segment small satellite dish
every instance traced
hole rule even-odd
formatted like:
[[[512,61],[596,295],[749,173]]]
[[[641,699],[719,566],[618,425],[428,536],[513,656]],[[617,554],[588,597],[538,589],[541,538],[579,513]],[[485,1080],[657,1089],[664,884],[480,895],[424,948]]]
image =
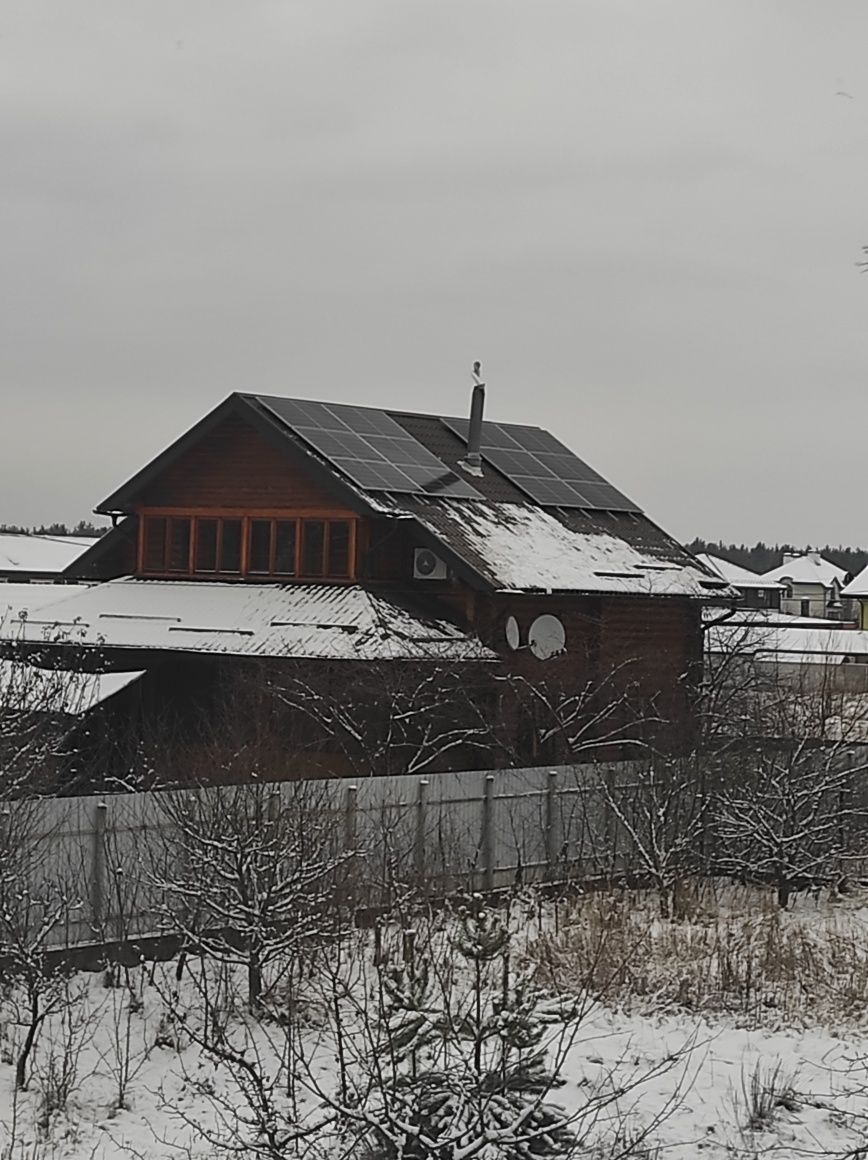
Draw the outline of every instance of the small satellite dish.
[[[529,647],[534,656],[541,660],[548,659],[564,651],[566,639],[565,629],[561,621],[556,616],[545,614],[536,618],[531,625],[528,636]]]
[[[507,643],[510,649],[514,650],[518,649],[520,642],[520,632],[518,622],[514,616],[509,616],[506,622],[505,629],[505,634]]]

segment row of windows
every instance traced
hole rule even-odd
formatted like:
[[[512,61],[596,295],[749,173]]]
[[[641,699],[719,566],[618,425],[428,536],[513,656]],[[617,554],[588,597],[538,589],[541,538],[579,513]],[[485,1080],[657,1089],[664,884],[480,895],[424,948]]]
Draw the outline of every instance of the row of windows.
[[[186,517],[151,517],[144,518],[141,571],[148,574],[204,574],[323,578],[346,578],[351,576],[351,522],[347,520]]]

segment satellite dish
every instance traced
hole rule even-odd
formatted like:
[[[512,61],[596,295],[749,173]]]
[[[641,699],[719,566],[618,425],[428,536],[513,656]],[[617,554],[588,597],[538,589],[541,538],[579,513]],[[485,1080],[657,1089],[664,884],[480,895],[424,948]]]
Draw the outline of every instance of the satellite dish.
[[[556,616],[545,614],[536,618],[531,625],[528,636],[529,647],[534,656],[541,660],[548,659],[564,651],[566,639],[565,629],[561,621]]]
[[[506,622],[505,629],[505,634],[507,643],[510,649],[514,650],[518,649],[520,642],[520,632],[518,622],[514,616],[509,616]]]

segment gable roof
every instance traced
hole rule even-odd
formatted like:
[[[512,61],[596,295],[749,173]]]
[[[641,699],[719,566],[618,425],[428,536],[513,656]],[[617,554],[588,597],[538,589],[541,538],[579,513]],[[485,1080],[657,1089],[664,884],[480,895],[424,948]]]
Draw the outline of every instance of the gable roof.
[[[841,596],[859,598],[868,596],[868,565],[858,573],[841,589]]]
[[[786,561],[762,575],[766,581],[783,581],[790,580],[796,583],[821,585],[826,588],[830,588],[834,580],[843,585],[847,575],[846,571],[827,560],[816,552],[810,552]]]
[[[739,588],[772,589],[776,588],[783,589],[782,585],[732,562],[708,553],[699,553],[696,558],[731,584]]]
[[[482,476],[463,474],[461,465],[467,444],[456,432],[461,423],[438,416],[372,408],[351,408],[250,394],[233,394],[96,508],[103,513],[132,512],[137,498],[154,478],[229,415],[239,415],[293,460],[345,498],[348,507],[366,515],[413,521],[421,545],[432,547],[471,584],[487,590],[553,590],[734,600],[737,595],[714,570],[698,562],[630,503],[616,511],[558,506],[534,500],[510,477],[486,460]],[[379,483],[376,468],[370,472],[371,486],[361,486],[362,470],[353,478],[341,467],[352,459],[333,451],[331,458],[293,430],[309,411],[326,406],[339,414],[352,410],[367,425],[400,434],[397,440],[378,434],[381,446],[418,448],[419,464],[434,465],[430,483],[388,490],[383,480],[401,476],[386,463]],[[537,427],[508,427],[531,445],[547,446],[553,438]],[[587,465],[580,465],[598,482],[596,494],[621,495]],[[573,454],[561,446],[567,460]]]

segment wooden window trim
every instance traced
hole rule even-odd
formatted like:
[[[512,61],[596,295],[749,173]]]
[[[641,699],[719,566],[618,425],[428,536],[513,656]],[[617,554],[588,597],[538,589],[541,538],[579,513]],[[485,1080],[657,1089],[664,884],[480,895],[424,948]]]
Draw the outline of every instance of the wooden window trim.
[[[149,578],[199,580],[203,579],[258,582],[347,584],[357,582],[357,548],[360,542],[359,518],[355,513],[347,514],[340,510],[302,509],[290,512],[278,509],[252,511],[248,509],[168,508],[143,509],[138,515],[136,575]],[[322,571],[319,575],[302,575],[303,522],[307,519],[321,521],[325,525],[323,534]],[[269,556],[269,572],[249,572],[251,526],[253,522],[262,520],[270,523]],[[187,571],[168,571],[172,519],[187,519],[190,523]],[[347,576],[329,576],[330,525],[334,523],[348,524]],[[214,520],[216,524],[216,570],[196,571],[199,525],[199,520]],[[163,552],[163,571],[152,571],[145,569],[146,523],[150,519],[165,520]],[[240,572],[221,572],[224,522],[228,520],[241,522]],[[278,522],[295,524],[294,574],[275,573]]]

